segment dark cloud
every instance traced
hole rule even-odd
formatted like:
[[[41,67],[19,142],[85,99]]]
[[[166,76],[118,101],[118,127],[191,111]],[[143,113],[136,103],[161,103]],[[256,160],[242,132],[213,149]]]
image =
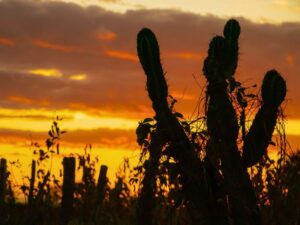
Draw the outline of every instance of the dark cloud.
[[[89,7],[82,7],[75,4],[59,2],[42,2],[8,0],[0,2],[0,71],[0,105],[6,107],[38,107],[63,108],[79,106],[83,109],[93,109],[117,111],[123,114],[145,112],[150,106],[145,89],[145,77],[138,63],[135,59],[136,51],[136,34],[143,27],[150,27],[155,32],[160,43],[163,61],[171,91],[180,95],[198,97],[200,90],[194,79],[193,75],[204,85],[201,56],[205,57],[210,39],[217,34],[221,34],[225,20],[211,15],[204,16],[171,10],[144,10],[128,11],[124,14],[114,13],[95,6]],[[284,23],[279,25],[265,24],[256,24],[238,17],[242,27],[239,68],[237,75],[237,79],[250,84],[259,83],[266,71],[273,68],[277,69],[287,78],[289,104],[287,108],[287,114],[292,117],[300,117],[300,94],[298,87],[300,80],[300,23]],[[64,77],[42,77],[30,74],[26,71],[39,68],[56,68],[63,73]],[[184,98],[179,103],[178,108],[185,112],[190,114],[198,99]],[[86,74],[88,79],[81,81],[74,81],[67,78],[73,74]],[[33,101],[13,101],[12,96],[22,96]],[[191,58],[182,57],[190,54]]]
[[[130,149],[135,150],[139,148],[136,142],[135,132],[131,130],[113,129],[106,129],[102,129],[88,130],[77,130],[67,131],[67,133],[63,134],[61,140],[62,144],[61,145],[62,149],[65,146],[79,147],[83,147],[87,144],[90,144],[96,147],[111,148],[119,148]],[[37,142],[45,148],[45,141],[48,137],[46,132],[42,132],[24,131],[9,129],[0,129],[0,143],[12,144],[19,143],[25,143],[29,146],[31,142]]]

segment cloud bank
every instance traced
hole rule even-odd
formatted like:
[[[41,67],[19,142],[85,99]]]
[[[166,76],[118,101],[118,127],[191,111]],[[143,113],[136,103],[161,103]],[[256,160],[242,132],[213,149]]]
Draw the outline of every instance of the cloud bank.
[[[0,104],[5,107],[40,107],[67,108],[81,105],[88,108],[124,111],[124,116],[130,111],[140,111],[150,106],[145,90],[145,78],[136,58],[136,34],[143,27],[150,27],[156,34],[160,44],[163,63],[166,71],[171,91],[182,94],[183,98],[180,106],[183,111],[190,112],[196,103],[196,98],[200,93],[192,75],[194,75],[203,82],[201,69],[210,39],[215,35],[221,33],[225,20],[212,16],[204,16],[172,10],[138,10],[120,14],[107,11],[99,7],[82,7],[71,3],[22,1],[9,0],[0,2]],[[256,24],[238,17],[242,27],[239,68],[236,78],[247,83],[259,83],[266,70],[276,68],[284,75],[288,83],[288,97],[291,101],[288,106],[288,114],[293,117],[300,117],[300,92],[296,89],[300,81],[299,75],[300,71],[300,40],[298,36],[300,32],[300,23],[284,23],[280,25],[262,24]],[[63,75],[56,77],[39,76],[29,72],[38,69],[50,70],[57,69]],[[77,74],[82,74],[86,75],[85,79],[73,81],[70,77]],[[18,101],[11,96],[19,96],[33,101]],[[189,98],[185,99],[183,93],[196,97],[194,101]]]
[[[63,109],[78,110],[99,115],[103,112],[120,117],[139,119],[152,116],[151,104],[145,90],[145,77],[136,57],[136,35],[141,28],[148,27],[155,32],[161,46],[161,56],[172,95],[179,99],[177,108],[187,116],[192,113],[205,82],[202,75],[202,64],[206,54],[209,42],[214,35],[221,34],[225,20],[212,15],[205,16],[173,10],[148,10],[144,9],[131,11],[122,14],[108,11],[96,6],[84,7],[72,3],[5,0],[0,2],[0,108],[19,109],[40,109],[52,110]],[[275,68],[286,78],[288,89],[288,102],[286,110],[287,117],[300,119],[300,94],[299,90],[300,78],[300,23],[266,24],[257,24],[242,18],[237,18],[240,22],[242,29],[240,41],[240,58],[236,79],[248,85],[261,82],[264,74],[267,70]],[[123,144],[130,139],[129,146],[134,141],[134,135],[126,133],[126,139],[122,138],[121,131],[109,131],[106,136],[102,129],[100,134],[108,140],[114,136]],[[94,131],[85,131],[85,138],[92,137],[88,140],[104,140]],[[23,138],[25,134],[21,132],[2,130],[2,136],[13,137],[12,132]],[[79,140],[83,142],[76,133],[70,140]]]

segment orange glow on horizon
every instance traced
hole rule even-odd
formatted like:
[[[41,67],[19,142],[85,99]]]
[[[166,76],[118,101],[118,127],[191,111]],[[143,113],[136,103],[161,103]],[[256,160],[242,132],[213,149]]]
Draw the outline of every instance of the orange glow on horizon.
[[[13,174],[13,181],[20,184],[22,181],[24,176],[29,176],[31,168],[31,161],[37,157],[33,154],[33,150],[30,146],[29,142],[26,144],[0,144],[0,158],[5,157],[8,161],[8,168]],[[117,148],[113,149],[109,148],[103,148],[93,147],[91,152],[92,160],[96,157],[99,157],[99,162],[95,164],[96,169],[96,173],[95,177],[97,178],[98,176],[100,165],[108,165],[108,170],[107,175],[109,179],[113,184],[116,178],[116,174],[118,170],[125,158],[129,159],[131,165],[137,165],[139,160],[139,152],[121,148]],[[52,154],[53,160],[48,160],[46,164],[46,168],[52,168],[52,173],[59,179],[59,174],[62,167],[62,161],[64,156],[78,156],[75,154],[83,154],[84,145],[80,147],[71,148],[62,146],[61,150],[60,155]],[[12,167],[9,162],[20,160],[21,168]],[[76,171],[76,180],[78,181],[82,178],[81,171]]]
[[[22,111],[26,112],[26,109],[21,110],[17,109],[13,109],[7,110],[0,108],[0,113],[3,117],[0,117],[0,128],[7,129],[19,130],[28,131],[37,131],[39,132],[44,131],[46,132],[51,124],[51,121],[58,115],[63,118],[64,118],[66,115],[67,119],[62,121],[63,129],[68,130],[76,130],[80,129],[85,130],[91,130],[101,128],[113,129],[130,130],[134,130],[138,124],[138,120],[121,117],[112,116],[106,115],[98,116],[94,115],[90,115],[84,112],[68,110],[46,111],[48,110],[30,110],[35,115],[46,115],[50,118],[47,120],[43,119],[41,120],[34,118],[19,117],[22,115]],[[35,102],[29,99],[17,96],[12,96],[11,99],[18,102],[25,104],[32,104]],[[13,115],[17,115],[14,118]]]

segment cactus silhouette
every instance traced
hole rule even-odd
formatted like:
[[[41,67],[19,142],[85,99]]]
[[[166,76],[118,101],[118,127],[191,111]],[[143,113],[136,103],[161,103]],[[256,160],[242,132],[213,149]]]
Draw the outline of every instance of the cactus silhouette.
[[[271,139],[272,134],[275,128],[278,111],[278,108],[284,99],[286,94],[286,85],[284,80],[278,72],[274,70],[269,70],[266,74],[263,81],[262,88],[262,105],[256,115],[252,125],[245,139],[243,149],[243,158],[244,164],[248,167],[253,165],[257,163],[265,153]]]
[[[152,106],[156,113],[155,117],[157,121],[157,132],[152,137],[152,141],[150,145],[150,157],[149,161],[143,182],[143,187],[141,191],[137,215],[138,219],[138,224],[152,224],[151,211],[151,206],[154,196],[153,187],[155,187],[155,179],[159,157],[161,153],[162,148],[166,143],[170,143],[172,151],[170,151],[171,156],[177,161],[182,175],[182,183],[184,192],[186,196],[186,200],[191,202],[191,208],[199,209],[197,211],[202,220],[210,215],[213,219],[212,213],[214,208],[209,199],[210,193],[203,181],[204,177],[201,171],[203,171],[203,164],[199,159],[193,146],[185,133],[183,128],[170,108],[167,100],[168,92],[168,88],[160,61],[159,47],[155,36],[151,30],[144,28],[139,32],[137,40],[137,48],[140,61],[147,77],[147,88],[149,96],[152,101]]]
[[[154,34],[150,29],[145,28],[140,31],[137,38],[137,49],[140,62],[147,77],[147,89],[155,114],[157,125],[156,131],[151,133],[150,140],[149,155],[139,200],[137,212],[137,224],[153,225],[153,206],[157,173],[159,162],[164,146],[170,146],[167,154],[175,160],[179,169],[184,197],[192,215],[194,224],[217,224],[256,225],[261,224],[259,209],[250,178],[247,172],[247,168],[257,163],[265,153],[272,136],[276,123],[279,107],[286,95],[286,85],[284,80],[277,71],[271,70],[266,73],[262,86],[262,103],[247,134],[243,131],[245,136],[241,156],[237,143],[240,128],[238,115],[232,103],[230,94],[237,85],[234,76],[238,61],[238,40],[240,33],[240,25],[236,20],[232,19],[226,23],[222,36],[215,36],[209,44],[208,55],[204,61],[203,73],[208,82],[206,94],[207,100],[206,121],[208,134],[206,149],[206,156],[203,160],[198,157],[196,147],[189,138],[168,102],[168,87],[163,69],[160,62],[160,55],[158,43]],[[221,176],[222,182],[217,181]]]

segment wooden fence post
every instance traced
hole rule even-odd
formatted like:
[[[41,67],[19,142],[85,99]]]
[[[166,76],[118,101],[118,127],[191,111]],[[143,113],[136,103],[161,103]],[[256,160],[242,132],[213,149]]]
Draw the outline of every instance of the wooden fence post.
[[[0,209],[2,209],[4,205],[5,201],[6,184],[7,176],[7,160],[3,158],[0,161]]]
[[[98,204],[102,204],[103,201],[105,196],[105,189],[107,181],[107,177],[106,176],[108,168],[106,165],[101,165],[100,170],[97,186],[97,202]]]
[[[101,224],[101,222],[99,223],[100,215],[102,211],[102,207],[105,196],[105,190],[107,183],[107,173],[108,167],[105,165],[101,165],[97,184],[96,195],[96,207],[93,212],[89,222],[88,225]]]
[[[35,182],[36,168],[36,161],[34,160],[32,160],[31,171],[30,186],[29,190],[28,203],[29,207],[31,208],[33,204],[33,198],[34,186]]]
[[[65,157],[63,160],[63,182],[62,193],[61,214],[61,225],[67,225],[68,223],[71,219],[73,211],[74,192],[75,190],[75,158],[73,157]]]

